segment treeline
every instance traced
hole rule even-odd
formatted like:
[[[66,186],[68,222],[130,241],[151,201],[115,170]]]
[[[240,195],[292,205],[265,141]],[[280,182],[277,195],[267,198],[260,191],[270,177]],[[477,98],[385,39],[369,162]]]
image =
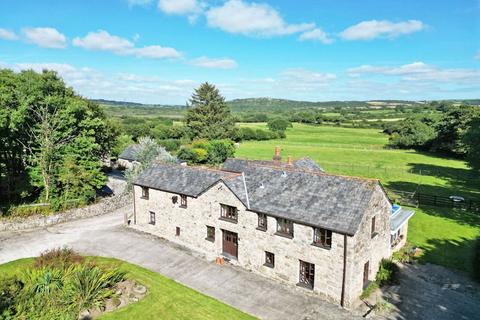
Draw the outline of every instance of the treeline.
[[[450,106],[445,108],[444,112],[440,114],[409,117],[400,122],[390,124],[385,127],[384,133],[389,134],[389,146],[396,148],[410,148],[452,155],[457,157],[466,158],[472,168],[480,169],[480,107],[470,106]]]
[[[55,72],[45,71],[41,73],[30,71],[14,72],[3,68],[0,73],[0,206],[9,206],[16,203],[29,202],[46,202],[55,210],[72,204],[76,205],[92,201],[96,195],[96,190],[104,185],[105,176],[102,170],[102,159],[107,159],[110,151],[116,142],[117,133],[99,106],[75,94],[72,89],[67,87]]]

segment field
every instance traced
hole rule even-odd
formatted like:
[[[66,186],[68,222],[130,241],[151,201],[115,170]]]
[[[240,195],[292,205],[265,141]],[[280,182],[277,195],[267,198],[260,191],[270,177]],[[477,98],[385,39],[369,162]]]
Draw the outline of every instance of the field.
[[[463,161],[441,157],[412,150],[394,150],[385,148],[388,138],[376,129],[359,129],[328,126],[314,126],[293,124],[293,128],[287,129],[287,139],[279,140],[242,142],[236,153],[236,157],[254,159],[271,159],[275,146],[281,146],[284,160],[289,154],[297,159],[304,156],[310,157],[316,161],[329,173],[375,178],[380,179],[383,185],[390,189],[409,191],[418,191],[436,195],[462,195],[468,198],[480,198],[480,179],[471,172]],[[424,254],[419,261],[439,264],[470,273],[473,269],[472,256],[474,239],[480,236],[480,216],[463,211],[444,208],[424,207],[415,209],[416,213],[410,221],[410,227],[408,237],[409,242],[424,249]],[[241,124],[245,126],[264,128],[266,124]]]
[[[289,155],[298,158],[307,156],[318,162],[327,172],[348,175],[374,178],[378,178],[387,188],[395,190],[414,191],[440,195],[461,195],[467,198],[480,198],[480,182],[467,167],[463,161],[441,157],[436,155],[408,150],[385,149],[389,137],[376,129],[345,128],[344,127],[303,125],[294,123],[292,128],[287,128],[287,138],[282,140],[256,141],[242,142],[236,153],[236,157],[254,159],[271,159],[275,146],[281,146],[284,159]],[[244,126],[266,128],[265,124],[256,123],[254,124],[240,124]]]
[[[254,318],[214,299],[182,285],[157,273],[148,270],[132,264],[109,258],[94,258],[97,263],[119,264],[121,269],[127,272],[127,277],[135,280],[144,285],[148,288],[148,292],[145,298],[136,303],[127,306],[111,313],[107,313],[99,318],[104,320],[111,319],[159,319],[160,314],[162,319],[254,319]],[[28,258],[14,261],[6,264],[0,265],[0,276],[8,276],[19,272],[24,268],[32,264],[33,259]]]

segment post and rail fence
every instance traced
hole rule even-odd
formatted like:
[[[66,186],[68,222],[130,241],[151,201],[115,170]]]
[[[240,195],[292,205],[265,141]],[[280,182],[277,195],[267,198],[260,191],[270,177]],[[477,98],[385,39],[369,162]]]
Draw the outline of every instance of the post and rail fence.
[[[473,213],[480,214],[480,201],[472,199],[468,199],[459,197],[452,197],[437,195],[428,194],[419,192],[409,192],[398,190],[387,190],[392,200],[402,205],[419,207],[417,206],[422,205],[426,205],[431,206],[453,208],[457,208],[468,211]]]

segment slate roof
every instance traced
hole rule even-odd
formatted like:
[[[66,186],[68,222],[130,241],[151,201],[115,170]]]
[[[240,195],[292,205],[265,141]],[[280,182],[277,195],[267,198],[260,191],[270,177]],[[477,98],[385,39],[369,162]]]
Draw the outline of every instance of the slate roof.
[[[130,161],[137,161],[137,154],[139,146],[140,145],[134,144],[129,146],[124,150],[122,152],[118,157],[120,159],[124,159]]]
[[[221,169],[234,172],[241,172],[245,171],[248,167],[257,166],[266,166],[284,168],[292,168],[306,171],[325,172],[315,161],[307,157],[306,157],[293,161],[292,167],[285,162],[277,162],[270,160],[252,160],[233,158],[228,158],[223,165]]]
[[[155,163],[141,173],[134,182],[134,184],[170,192],[175,193],[183,194],[188,196],[197,197],[207,189],[219,181],[225,181],[242,176],[241,174],[203,168],[168,164]],[[239,185],[238,181],[231,181],[231,185],[235,187]],[[237,189],[235,193],[242,192]]]
[[[377,180],[331,175],[319,172],[301,170],[293,167],[274,167],[249,163],[239,171],[241,165],[245,165],[242,161],[229,161],[225,162],[229,171],[160,164],[156,164],[146,170],[136,179],[135,184],[186,195],[196,197],[219,181],[223,181],[249,210],[268,214],[272,216],[284,218],[308,225],[329,229],[333,231],[350,235],[355,234],[372,197],[379,184]]]

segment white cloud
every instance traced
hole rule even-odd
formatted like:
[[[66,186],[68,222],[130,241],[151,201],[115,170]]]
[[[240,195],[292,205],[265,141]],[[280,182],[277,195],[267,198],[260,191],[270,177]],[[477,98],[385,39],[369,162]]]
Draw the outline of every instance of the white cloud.
[[[73,45],[86,49],[91,50],[110,51],[116,53],[123,53],[128,50],[132,49],[134,47],[133,43],[126,39],[113,35],[111,35],[107,32],[103,30],[99,30],[96,32],[90,32],[83,38],[77,37],[73,39]]]
[[[191,63],[192,65],[205,68],[231,69],[238,67],[238,63],[235,60],[227,58],[214,59],[203,56],[192,60]]]
[[[459,68],[453,69],[442,69],[438,67],[420,62],[412,62],[414,63],[397,66],[381,66],[363,65],[358,67],[352,68],[347,71],[350,76],[357,77],[366,74],[372,74],[401,77],[402,80],[411,81],[451,82],[468,82],[473,81],[480,82],[480,70],[470,69],[463,69]]]
[[[12,31],[7,29],[1,28],[0,29],[0,39],[5,40],[14,40],[18,39],[18,36]]]
[[[309,40],[314,41],[318,41],[324,44],[329,44],[333,43],[333,39],[330,38],[324,31],[319,28],[316,28],[305,32],[300,35],[299,40],[304,41]]]
[[[278,12],[273,8],[267,4],[253,3],[247,3],[240,0],[229,0],[223,4],[223,6],[211,8],[206,13],[207,22],[209,26],[218,28],[227,32],[255,36],[270,36],[287,35],[306,31],[315,28],[315,24],[311,23],[293,24],[289,24],[285,22]]]
[[[199,84],[198,82],[190,79],[178,79],[172,80],[163,78],[159,76],[150,76],[135,74],[107,74],[91,68],[85,67],[77,67],[70,64],[51,62],[53,63],[21,63],[4,65],[17,71],[30,69],[39,72],[45,69],[57,71],[59,75],[63,78],[66,84],[74,88],[74,90],[83,96],[90,98],[101,98],[115,100],[132,101],[146,103],[183,104],[189,97],[193,91]]]
[[[126,39],[114,35],[110,35],[107,31],[101,30],[94,32],[90,32],[83,38],[76,37],[73,41],[73,45],[89,50],[106,51],[121,55],[133,55],[139,57],[152,58],[156,59],[165,58],[178,58],[182,56],[176,49],[168,47],[163,47],[158,45],[154,45],[142,47],[135,47],[134,43]]]
[[[40,28],[25,28],[22,30],[27,40],[28,41],[36,44],[41,47],[50,48],[66,48],[67,44],[65,35],[53,28],[47,27],[42,27]]]
[[[201,9],[201,5],[195,0],[159,0],[158,4],[158,8],[164,12],[168,14],[185,15],[185,14],[198,13]]]
[[[480,60],[480,50],[478,51],[477,52],[474,57],[476,60]]]
[[[421,21],[415,20],[410,20],[396,23],[385,20],[377,21],[379,20],[370,20],[361,22],[346,29],[339,35],[346,40],[371,40],[377,38],[394,38],[399,36],[416,32],[425,29],[426,26]]]

